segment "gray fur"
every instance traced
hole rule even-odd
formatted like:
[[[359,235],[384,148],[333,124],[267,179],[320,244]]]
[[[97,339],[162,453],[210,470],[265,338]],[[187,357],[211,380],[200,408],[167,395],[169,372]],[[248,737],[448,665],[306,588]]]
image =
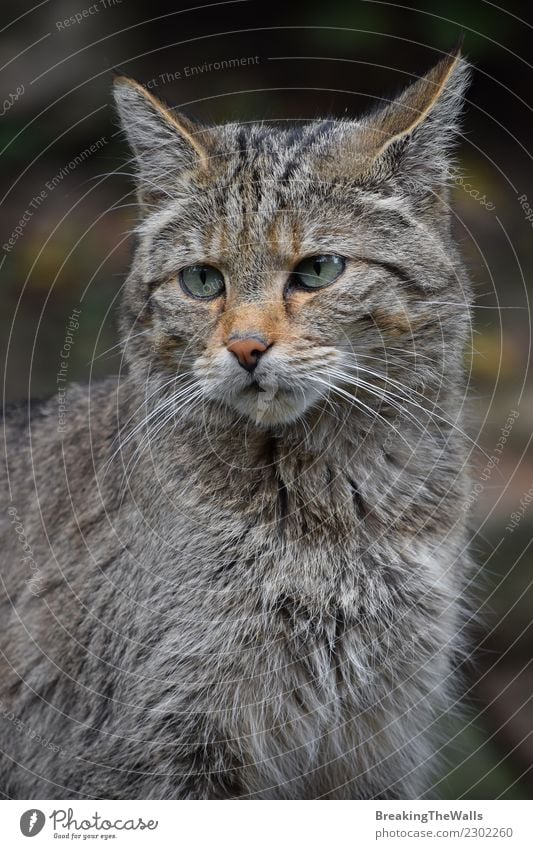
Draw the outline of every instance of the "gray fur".
[[[428,93],[416,88],[382,113],[354,122],[324,121],[283,131],[260,125],[198,128],[163,111],[132,81],[116,81],[117,105],[137,159],[142,217],[120,319],[127,369],[117,378],[70,389],[67,434],[58,434],[55,398],[33,409],[30,430],[26,407],[6,416],[7,459],[6,512],[2,518],[0,789],[21,798],[417,798],[428,791],[435,768],[436,720],[455,698],[453,660],[463,649],[464,587],[469,575],[464,513],[468,444],[462,431],[463,349],[469,330],[469,285],[450,234],[446,181],[449,155],[466,74],[463,60],[454,59],[434,103],[417,126],[405,120],[405,109],[423,111]],[[219,339],[223,323],[268,321],[275,341],[257,369],[264,393],[245,388],[250,379]],[[283,292],[296,256],[331,251],[352,258],[342,279],[311,296]],[[178,268],[201,261],[223,265],[229,288],[225,304],[201,303],[187,296],[175,281]],[[356,363],[385,373],[389,383],[353,369]]]

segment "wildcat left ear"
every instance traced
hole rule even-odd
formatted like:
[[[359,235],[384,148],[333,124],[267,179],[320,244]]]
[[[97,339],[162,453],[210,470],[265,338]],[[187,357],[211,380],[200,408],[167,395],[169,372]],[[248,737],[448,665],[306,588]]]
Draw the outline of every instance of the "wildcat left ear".
[[[122,126],[134,155],[139,181],[139,195],[142,203],[153,203],[172,196],[172,190],[193,173],[207,170],[208,154],[200,138],[201,129],[184,116],[176,114],[139,83],[125,76],[116,76],[113,85],[113,93]]]
[[[433,189],[446,182],[450,150],[456,139],[459,129],[458,122],[462,106],[464,93],[469,81],[469,66],[462,56],[458,47],[439,62],[426,74],[407,87],[400,96],[344,130],[342,139],[343,151],[336,161],[341,165],[344,174],[369,183],[396,179],[413,191]]]

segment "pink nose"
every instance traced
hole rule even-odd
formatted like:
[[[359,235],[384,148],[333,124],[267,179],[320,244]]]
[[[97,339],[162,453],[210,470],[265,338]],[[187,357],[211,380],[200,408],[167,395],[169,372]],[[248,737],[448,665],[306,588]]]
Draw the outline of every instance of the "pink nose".
[[[227,344],[227,349],[237,357],[240,365],[251,373],[255,368],[261,355],[267,350],[268,346],[264,339],[258,336],[248,336],[248,337],[235,339]]]

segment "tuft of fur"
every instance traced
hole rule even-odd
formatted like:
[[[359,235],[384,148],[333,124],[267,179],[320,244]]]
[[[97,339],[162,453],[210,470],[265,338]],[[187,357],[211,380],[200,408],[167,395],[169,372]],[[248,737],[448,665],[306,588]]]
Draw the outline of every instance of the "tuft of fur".
[[[127,372],[92,385],[70,387],[67,433],[58,435],[55,398],[35,408],[28,423],[26,407],[5,416],[7,453],[5,483],[12,511],[2,517],[0,788],[8,796],[21,798],[290,799],[416,798],[430,792],[437,745],[436,722],[457,695],[454,662],[463,649],[464,589],[470,575],[465,519],[468,443],[461,426],[464,398],[463,349],[469,330],[469,284],[450,233],[447,171],[467,72],[464,60],[453,54],[386,107],[358,121],[319,121],[284,131],[261,125],[199,127],[168,109],[130,79],[115,81],[117,107],[135,156],[141,206],[137,246],[119,317]],[[346,270],[335,284],[311,293],[290,288],[291,271],[304,256],[326,253],[347,256]],[[180,268],[206,262],[224,271],[225,296],[205,303],[188,296],[177,281]],[[261,392],[224,346],[229,333],[259,329],[271,342],[256,371]]]

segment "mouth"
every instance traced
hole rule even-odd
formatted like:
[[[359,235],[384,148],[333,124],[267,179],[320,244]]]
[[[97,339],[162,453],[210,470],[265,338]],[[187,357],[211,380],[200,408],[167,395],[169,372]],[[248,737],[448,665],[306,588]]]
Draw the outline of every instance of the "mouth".
[[[276,380],[272,383],[260,382],[254,377],[238,394],[234,396],[233,403],[238,412],[246,414],[258,427],[268,427],[291,422],[298,418],[304,409],[297,399],[290,387],[282,387]]]
[[[218,382],[214,388],[213,399],[222,402],[250,420],[258,427],[265,428],[289,424],[301,417],[305,412],[320,396],[313,385],[302,386],[295,380],[291,382],[286,378],[281,378],[273,373],[255,375],[250,374],[245,381],[228,385],[225,381]],[[237,372],[235,377],[245,377]]]
[[[268,392],[267,387],[261,386],[257,380],[253,379],[250,384],[246,387],[244,391],[262,393]]]

